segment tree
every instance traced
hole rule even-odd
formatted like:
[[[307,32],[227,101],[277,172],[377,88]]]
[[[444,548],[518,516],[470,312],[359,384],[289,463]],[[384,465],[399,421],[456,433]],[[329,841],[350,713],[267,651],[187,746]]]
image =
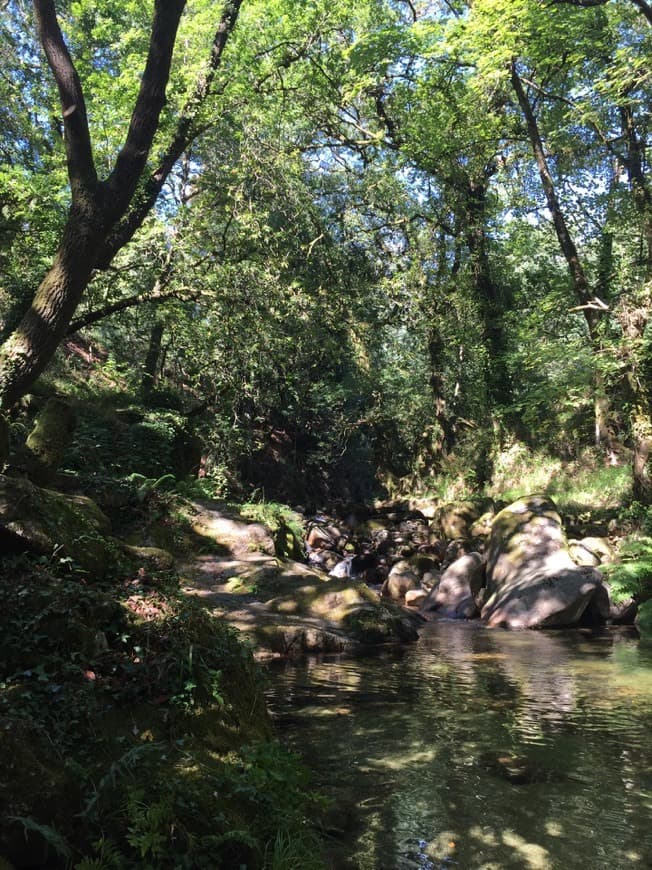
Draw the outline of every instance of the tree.
[[[200,110],[211,90],[212,81],[228,39],[235,26],[242,0],[226,0],[212,46],[209,64],[179,116],[165,152],[153,172],[148,172],[148,159],[166,101],[166,91],[179,24],[186,5],[185,0],[155,0],[147,57],[125,140],[109,174],[103,180],[98,177],[82,82],[63,35],[54,0],[34,0],[34,14],[39,37],[59,93],[71,202],[54,260],[39,286],[24,317],[0,349],[0,410],[7,411],[29,388],[51,358],[65,332],[95,269],[107,267],[117,252],[128,243],[154,205],[172,168],[197,132],[195,125]]]

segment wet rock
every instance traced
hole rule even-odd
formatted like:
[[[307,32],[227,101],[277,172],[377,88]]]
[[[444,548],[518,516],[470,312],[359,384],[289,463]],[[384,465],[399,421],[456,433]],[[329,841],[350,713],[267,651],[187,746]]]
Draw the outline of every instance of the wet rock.
[[[634,598],[629,598],[624,601],[610,604],[609,621],[615,625],[634,625],[638,611],[638,603]]]
[[[350,555],[347,555],[336,564],[329,572],[330,577],[338,579],[351,578],[353,571],[353,564],[354,556]]]
[[[335,568],[342,558],[339,554],[331,550],[322,549],[311,550],[307,547],[307,561],[310,566],[324,571],[329,572]]]
[[[425,573],[421,579],[421,585],[425,590],[429,591],[441,581],[442,571],[430,571]]]
[[[421,588],[419,589],[409,589],[405,594],[405,605],[411,607],[420,607],[427,597],[427,592]]]
[[[327,548],[333,545],[337,540],[339,536],[338,534],[332,535],[324,526],[314,525],[309,528],[306,540],[307,546],[314,549]]]
[[[488,771],[494,775],[514,785],[524,785],[549,781],[558,778],[553,772],[525,756],[505,752],[507,753],[488,753],[481,757],[480,764]]]

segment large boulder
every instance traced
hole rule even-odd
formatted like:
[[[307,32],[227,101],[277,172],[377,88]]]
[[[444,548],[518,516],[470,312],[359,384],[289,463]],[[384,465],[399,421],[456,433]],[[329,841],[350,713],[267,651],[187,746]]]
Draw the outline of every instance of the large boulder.
[[[493,521],[487,556],[487,598],[480,615],[489,627],[502,626],[513,628],[545,628],[571,626],[583,620],[603,623],[609,615],[609,595],[600,573],[591,566],[576,566],[570,555],[560,517],[553,502],[543,495],[534,495],[520,499],[502,510]]]
[[[7,551],[28,551],[54,558],[68,558],[94,575],[103,575],[114,567],[121,552],[115,542],[105,537],[98,528],[102,514],[94,503],[91,510],[88,502],[79,501],[75,503],[59,493],[38,487],[26,479],[0,475],[0,543],[4,545]]]
[[[453,618],[469,619],[477,616],[479,611],[476,600],[484,582],[484,567],[480,553],[472,552],[458,559],[446,569],[439,583],[433,587],[421,608],[423,612],[435,610],[442,616]]]
[[[396,606],[382,602],[377,593],[370,589],[365,584],[349,581],[327,580],[322,576],[291,563],[279,575],[276,580],[281,592],[266,602],[265,609],[272,613],[310,621],[316,626],[336,634],[344,635],[349,641],[362,646],[373,646],[379,644],[413,642],[418,636],[413,618]]]
[[[471,537],[471,528],[481,515],[477,506],[471,502],[463,502],[458,504],[446,504],[439,509],[436,521],[442,535],[446,540],[466,539]]]

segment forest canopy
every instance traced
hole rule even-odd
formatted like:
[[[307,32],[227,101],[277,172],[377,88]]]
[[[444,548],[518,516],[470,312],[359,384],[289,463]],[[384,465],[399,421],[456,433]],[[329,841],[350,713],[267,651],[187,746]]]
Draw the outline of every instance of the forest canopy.
[[[488,0],[437,2],[424,0],[183,2],[68,2],[7,0],[1,10],[0,147],[0,407],[10,421],[40,378],[56,370],[72,338],[122,374],[134,396],[196,417],[207,471],[226,485],[275,486],[286,499],[304,499],[307,491],[365,499],[382,487],[414,488],[455,467],[473,487],[487,482],[497,451],[517,442],[570,459],[595,444],[609,461],[633,461],[633,496],[650,503],[650,282],[652,271],[652,198],[647,150],[650,120],[652,7],[642,0]]]

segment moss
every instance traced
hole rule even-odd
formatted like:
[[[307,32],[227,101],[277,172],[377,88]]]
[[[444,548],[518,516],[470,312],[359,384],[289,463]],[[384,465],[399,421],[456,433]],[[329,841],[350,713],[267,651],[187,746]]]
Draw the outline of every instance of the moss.
[[[96,515],[91,511],[89,517],[83,505],[71,503],[66,497],[55,492],[38,487],[26,480],[0,475],[0,526],[21,540],[27,549],[45,556],[69,559],[96,576],[104,576],[107,571],[115,570],[120,557],[120,549],[115,543],[98,532]]]
[[[47,484],[53,477],[63,458],[66,449],[70,442],[75,425],[74,411],[69,403],[61,399],[54,397],[49,399],[37,417],[33,428],[26,441],[28,469],[33,480],[42,485]]]
[[[342,626],[360,643],[364,645],[373,645],[400,642],[414,642],[418,636],[415,628],[401,612],[385,605],[380,605],[375,607],[368,606],[360,607],[348,613],[342,620]]]
[[[146,547],[130,545],[125,545],[126,552],[138,563],[155,571],[166,571],[170,570],[174,567],[175,561],[174,556],[166,550],[158,547]]]

